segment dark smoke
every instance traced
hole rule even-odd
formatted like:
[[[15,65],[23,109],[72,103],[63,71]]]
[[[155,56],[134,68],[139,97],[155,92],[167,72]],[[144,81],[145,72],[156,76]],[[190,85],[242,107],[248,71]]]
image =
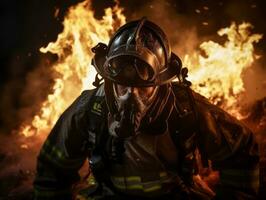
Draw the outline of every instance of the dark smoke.
[[[36,67],[36,68],[26,74],[26,76],[22,81],[21,79],[15,80],[11,80],[4,86],[2,91],[3,93],[1,100],[0,109],[0,117],[5,125],[5,127],[0,131],[7,134],[20,126],[22,122],[28,123],[32,120],[34,115],[39,112],[40,105],[46,98],[48,93],[52,92],[53,80],[55,76],[50,67],[50,62],[47,57],[47,59],[40,62]]]

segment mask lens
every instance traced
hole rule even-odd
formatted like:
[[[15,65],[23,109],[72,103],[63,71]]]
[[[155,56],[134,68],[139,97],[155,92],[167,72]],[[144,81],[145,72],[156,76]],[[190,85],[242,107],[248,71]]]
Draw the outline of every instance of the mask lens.
[[[134,59],[134,66],[138,75],[141,79],[145,81],[152,80],[154,76],[154,70],[149,65],[138,59]]]
[[[126,80],[132,80],[136,81],[140,79],[142,81],[148,81],[153,80],[155,72],[154,72],[153,68],[143,61],[137,58],[130,56],[120,56],[118,57],[110,60],[107,66],[107,73],[113,77],[120,76],[124,78]]]
[[[122,70],[121,63],[118,62],[114,59],[110,61],[107,66],[107,69],[110,75],[114,77],[118,75],[121,71]]]

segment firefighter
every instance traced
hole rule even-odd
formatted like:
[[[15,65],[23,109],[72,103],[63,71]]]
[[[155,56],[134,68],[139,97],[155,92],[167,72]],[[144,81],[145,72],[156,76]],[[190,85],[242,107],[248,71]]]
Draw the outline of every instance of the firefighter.
[[[239,121],[218,107],[209,103],[207,99],[190,89],[190,82],[186,80],[187,69],[182,67],[181,59],[172,52],[165,33],[156,24],[144,18],[126,24],[117,31],[107,45],[100,43],[91,50],[95,53],[92,63],[102,79],[96,76],[94,84],[96,88],[92,90],[84,91],[61,116],[45,141],[38,157],[36,177],[34,183],[35,200],[49,199],[64,200],[73,199],[73,184],[80,180],[78,171],[88,157],[91,171],[97,182],[87,194],[87,199],[256,199],[259,186],[258,149],[252,132]],[[210,161],[214,170],[218,170],[220,175],[219,182],[212,191],[201,188],[193,179],[197,172],[195,152],[200,152],[202,162],[205,167]]]

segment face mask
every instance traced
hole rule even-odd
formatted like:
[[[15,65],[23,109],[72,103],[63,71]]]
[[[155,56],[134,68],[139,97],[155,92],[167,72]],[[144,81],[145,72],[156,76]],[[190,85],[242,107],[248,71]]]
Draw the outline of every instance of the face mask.
[[[113,85],[114,94],[118,110],[118,116],[109,116],[109,131],[111,135],[122,138],[128,138],[137,134],[143,118],[154,100],[157,93],[157,87],[145,87],[137,88],[129,87],[118,85]]]

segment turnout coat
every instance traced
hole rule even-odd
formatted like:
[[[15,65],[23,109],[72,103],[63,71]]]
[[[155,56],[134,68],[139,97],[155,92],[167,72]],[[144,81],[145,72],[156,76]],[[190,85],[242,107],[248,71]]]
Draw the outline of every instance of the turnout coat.
[[[139,134],[125,141],[124,146],[123,163],[112,162],[112,158],[108,162],[107,175],[115,192],[131,197],[142,198],[159,198],[172,193],[182,193],[183,187],[193,188],[194,183],[192,178],[197,172],[195,161],[195,151],[199,150],[204,167],[211,161],[213,169],[219,171],[220,179],[215,189],[216,195],[208,198],[221,199],[256,199],[259,186],[259,164],[258,147],[253,134],[245,125],[218,107],[209,103],[207,99],[188,88],[176,83],[170,83],[166,89],[170,91],[168,98],[151,107],[157,110],[156,120],[152,121],[147,118],[146,125]],[[108,156],[112,150],[112,138],[108,132],[107,120],[108,112],[103,85],[93,90],[84,91],[60,117],[44,143],[38,156],[36,177],[34,182],[35,200],[52,199],[72,199],[72,185],[79,180],[78,171],[86,159],[91,157],[94,150],[102,151]]]

